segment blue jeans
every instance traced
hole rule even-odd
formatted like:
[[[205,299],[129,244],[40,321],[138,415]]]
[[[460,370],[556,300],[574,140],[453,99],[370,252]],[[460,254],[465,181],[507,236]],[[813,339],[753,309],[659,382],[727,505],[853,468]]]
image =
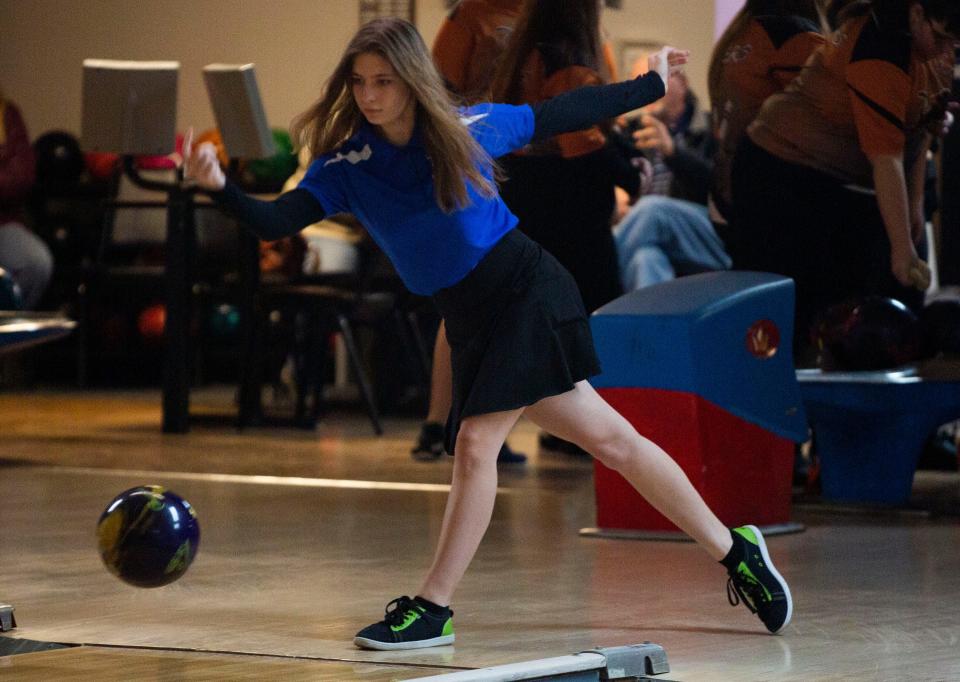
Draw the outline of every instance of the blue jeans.
[[[19,223],[11,222],[0,225],[0,267],[7,271],[20,288],[24,308],[30,310],[38,303],[51,277],[53,269],[53,259],[50,250],[42,240]]]
[[[731,259],[709,220],[707,207],[699,204],[657,195],[649,195],[641,198],[613,230],[620,268],[620,274],[625,291],[634,290],[684,275],[731,268]]]

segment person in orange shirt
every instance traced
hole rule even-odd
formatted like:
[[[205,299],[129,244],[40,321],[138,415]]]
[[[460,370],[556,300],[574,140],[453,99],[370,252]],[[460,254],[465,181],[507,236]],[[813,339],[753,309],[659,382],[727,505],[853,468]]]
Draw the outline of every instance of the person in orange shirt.
[[[439,29],[432,50],[432,57],[451,95],[468,103],[486,100],[498,58],[503,54],[517,19],[523,0],[461,0],[452,10]],[[428,411],[411,452],[412,457],[420,461],[435,461],[444,454],[445,425],[452,403],[452,375],[450,346],[446,338],[445,322],[441,319],[435,340],[432,362]],[[505,442],[498,456],[498,464],[523,464],[526,460],[526,456],[511,449]]]
[[[929,283],[929,267],[918,257],[915,245],[923,234],[923,185],[926,155],[933,135],[942,128],[952,76],[954,46],[960,36],[960,4],[952,0],[875,0],[850,4],[840,15],[842,23],[831,39],[810,58],[799,75],[785,91],[768,99],[750,127],[734,158],[732,176],[734,215],[739,236],[734,268],[770,271],[794,278],[797,288],[795,343],[803,359],[808,328],[818,312],[843,299],[870,294],[890,296],[918,308]]]
[[[588,311],[593,311],[622,293],[610,224],[614,208],[614,185],[619,185],[635,196],[639,191],[639,175],[620,150],[608,141],[608,126],[602,125],[552,138],[504,159],[502,163],[507,180],[500,185],[503,198],[520,220],[523,231],[554,255],[574,275]],[[600,4],[594,0],[579,0],[562,3],[532,2],[526,6],[494,79],[491,99],[514,104],[540,102],[578,87],[598,85],[611,80],[600,33]]]
[[[523,0],[462,0],[451,11],[439,29],[432,48],[433,59],[449,90],[469,103],[481,101],[486,97],[498,59],[503,53],[513,31]]]
[[[551,253],[573,276],[589,313],[623,293],[611,225],[616,205],[614,187],[619,185],[635,198],[640,192],[640,174],[624,153],[622,144],[609,137],[610,122],[584,130],[560,135],[528,147],[501,160],[506,179],[501,184],[501,196],[520,221],[520,229]],[[493,81],[491,99],[514,104],[541,102],[579,87],[600,85],[614,78],[605,58],[600,25],[601,4],[594,0],[572,0],[559,4],[541,0],[526,4]],[[541,447],[581,455],[579,448],[545,433],[540,438]]]
[[[523,5],[523,0],[463,0],[455,6],[438,31],[432,50],[433,58],[449,90],[460,99],[468,103],[489,99],[491,83],[501,59],[505,54]],[[441,321],[434,347],[428,412],[410,454],[416,459],[427,462],[438,458],[444,453],[444,427],[451,404],[450,348],[445,335],[445,324]],[[611,80],[616,80],[616,69],[609,43],[601,42],[599,36],[600,3],[593,2],[594,19],[578,14],[570,15],[571,33],[582,33],[581,26],[594,26],[599,53],[600,70]],[[502,464],[517,464],[527,461],[524,454],[513,451],[505,442],[497,461]],[[591,310],[616,295],[602,294],[598,297],[584,291]],[[562,250],[549,235],[540,234],[549,250]],[[561,92],[582,82],[575,77],[556,92]],[[579,12],[581,3],[571,3],[563,9]],[[562,137],[576,145],[579,133]],[[527,9],[540,5],[549,11],[547,4],[532,0]],[[603,285],[607,292],[614,292],[610,281]],[[598,76],[595,80],[588,78],[583,83],[602,83]],[[542,180],[546,183],[552,182],[549,172]],[[579,277],[575,274],[578,282],[585,281],[585,276]],[[606,140],[601,134],[600,138],[602,147]],[[568,259],[560,258],[569,267]]]
[[[711,218],[715,224],[725,224],[730,220],[732,196],[730,178],[734,153],[748,126],[754,119],[767,98],[785,89],[796,77],[811,54],[825,42],[816,0],[748,0],[715,45],[709,68],[708,86],[712,109],[712,125],[717,144],[710,194]]]

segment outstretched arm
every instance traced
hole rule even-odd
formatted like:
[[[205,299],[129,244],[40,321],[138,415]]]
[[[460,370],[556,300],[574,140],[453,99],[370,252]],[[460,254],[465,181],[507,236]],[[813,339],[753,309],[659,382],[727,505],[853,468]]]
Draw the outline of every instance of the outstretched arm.
[[[247,195],[235,184],[228,181],[220,192],[208,192],[213,200],[251,230],[259,238],[266,241],[272,241],[295,234],[307,226],[326,218],[326,213],[317,199],[307,190],[298,188],[285,193],[272,202],[255,199]]]
[[[274,201],[257,200],[247,195],[235,184],[227,180],[219,165],[214,147],[209,143],[202,144],[196,151],[192,149],[193,130],[189,129],[183,144],[183,158],[184,178],[192,181],[200,188],[206,190],[214,201],[237,218],[261,239],[270,241],[291,235],[324,218],[326,213],[319,201],[308,190],[298,189],[285,193]]]
[[[667,47],[649,57],[649,73],[633,80],[601,86],[590,86],[572,90],[540,103],[531,105],[534,113],[534,131],[531,141],[546,139],[562,133],[585,129],[601,121],[612,118],[649,104],[661,98],[666,92],[670,72],[681,67],[687,60],[689,52]]]

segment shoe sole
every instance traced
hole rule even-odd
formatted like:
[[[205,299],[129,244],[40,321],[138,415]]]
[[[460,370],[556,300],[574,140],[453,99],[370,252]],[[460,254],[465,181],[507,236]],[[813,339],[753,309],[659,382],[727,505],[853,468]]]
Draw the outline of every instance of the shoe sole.
[[[789,586],[782,576],[777,570],[771,559],[763,536],[760,530],[756,526],[750,525],[744,526],[750,529],[758,540],[758,544],[764,561],[767,568],[781,584],[787,601],[787,611],[784,621],[777,630],[772,631],[772,635],[781,631],[791,622],[793,605],[792,598]]]
[[[411,456],[415,461],[426,462],[430,462],[435,461],[439,459],[443,456],[443,452],[436,453],[430,452],[425,453],[421,452],[412,452]]]
[[[449,645],[454,643],[455,635],[448,635],[429,639],[403,642],[383,642],[362,637],[355,637],[354,644],[359,647],[367,649],[380,650],[400,650],[424,648]]]

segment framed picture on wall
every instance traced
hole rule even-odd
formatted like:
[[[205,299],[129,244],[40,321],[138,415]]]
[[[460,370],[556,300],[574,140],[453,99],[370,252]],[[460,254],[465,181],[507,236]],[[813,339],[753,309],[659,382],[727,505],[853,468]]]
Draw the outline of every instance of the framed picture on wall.
[[[391,17],[400,17],[411,22],[415,22],[415,14],[414,10],[415,0],[360,0],[359,5],[359,14],[360,26],[376,18]]]
[[[654,41],[626,40],[617,43],[619,77],[624,80],[638,75],[640,70],[638,62],[662,47],[663,43]],[[646,70],[646,65],[642,63],[642,70]]]

